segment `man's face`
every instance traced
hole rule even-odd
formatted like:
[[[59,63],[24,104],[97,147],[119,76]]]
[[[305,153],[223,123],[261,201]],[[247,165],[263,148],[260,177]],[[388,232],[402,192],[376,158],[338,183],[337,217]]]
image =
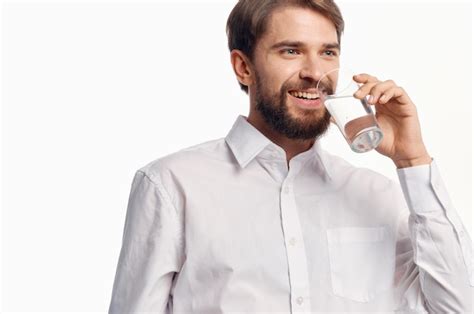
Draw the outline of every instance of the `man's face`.
[[[255,96],[255,108],[273,130],[291,139],[313,139],[323,134],[330,125],[330,115],[322,103],[323,99],[318,101],[298,99],[302,96],[309,98],[319,97],[324,98],[322,92],[316,89],[319,80],[324,73],[339,66],[339,48],[336,29],[332,22],[320,14],[309,9],[290,7],[275,10],[269,19],[266,32],[257,44],[254,56],[255,78],[255,85],[250,86],[250,90]],[[323,87],[328,95],[335,86],[324,79],[319,87]],[[296,92],[310,92],[304,96]]]

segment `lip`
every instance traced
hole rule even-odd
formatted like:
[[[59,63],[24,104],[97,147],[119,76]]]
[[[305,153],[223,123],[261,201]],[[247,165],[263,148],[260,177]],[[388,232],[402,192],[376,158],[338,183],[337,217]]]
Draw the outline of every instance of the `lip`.
[[[301,99],[293,96],[289,93],[288,94],[294,103],[300,107],[306,109],[318,109],[322,107],[323,107],[324,97],[325,96],[320,94],[320,97],[316,99],[312,100]]]

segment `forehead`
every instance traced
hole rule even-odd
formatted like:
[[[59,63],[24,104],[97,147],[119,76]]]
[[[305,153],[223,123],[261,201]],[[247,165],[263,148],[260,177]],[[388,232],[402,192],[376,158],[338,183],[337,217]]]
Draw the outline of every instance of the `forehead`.
[[[318,12],[308,8],[290,7],[284,7],[275,10],[270,16],[268,22],[265,33],[261,39],[261,43],[266,46],[273,44],[273,43],[285,40],[291,40],[304,42],[309,45],[314,44],[330,42],[337,42],[337,33],[334,24],[327,18]]]

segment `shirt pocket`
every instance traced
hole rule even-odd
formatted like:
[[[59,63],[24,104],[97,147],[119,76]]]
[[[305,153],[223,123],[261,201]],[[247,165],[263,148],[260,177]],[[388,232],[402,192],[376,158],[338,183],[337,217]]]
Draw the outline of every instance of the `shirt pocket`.
[[[338,296],[350,299],[359,302],[368,302],[374,298],[380,292],[389,289],[393,284],[395,265],[395,250],[389,234],[389,230],[387,226],[365,228],[357,227],[335,228],[327,230],[328,249],[330,273],[333,293]]]

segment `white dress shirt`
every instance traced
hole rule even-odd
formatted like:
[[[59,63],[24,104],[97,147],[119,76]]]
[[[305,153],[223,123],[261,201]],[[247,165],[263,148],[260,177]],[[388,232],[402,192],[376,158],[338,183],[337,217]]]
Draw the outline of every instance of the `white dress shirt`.
[[[354,167],[342,159],[323,151],[317,140],[312,148],[292,158],[288,167],[284,150],[272,142],[240,115],[226,137],[197,145],[155,160],[137,171],[132,184],[123,236],[123,242],[116,273],[109,313],[297,313],[340,312],[471,313],[471,296],[473,289],[472,244],[468,234],[451,203],[435,163],[397,170],[400,184],[368,169]]]

